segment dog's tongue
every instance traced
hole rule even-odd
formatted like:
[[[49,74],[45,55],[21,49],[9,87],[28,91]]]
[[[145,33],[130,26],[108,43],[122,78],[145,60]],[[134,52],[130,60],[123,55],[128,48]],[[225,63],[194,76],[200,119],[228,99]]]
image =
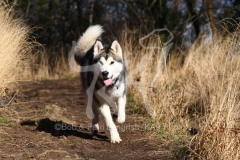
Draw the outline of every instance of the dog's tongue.
[[[107,86],[111,85],[112,81],[112,79],[110,78],[105,80],[104,79],[104,84]]]

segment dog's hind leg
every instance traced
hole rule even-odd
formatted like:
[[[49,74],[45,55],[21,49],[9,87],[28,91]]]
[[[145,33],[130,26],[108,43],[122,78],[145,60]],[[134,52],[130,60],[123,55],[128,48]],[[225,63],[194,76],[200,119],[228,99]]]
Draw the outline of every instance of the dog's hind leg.
[[[110,107],[113,108],[113,116],[115,119],[118,115],[118,111],[117,106],[115,102],[114,102],[110,104]]]
[[[117,128],[113,121],[111,114],[110,109],[108,105],[105,104],[101,106],[100,109],[101,112],[105,120],[106,124],[109,129],[111,137],[111,143],[120,143],[122,141],[117,130]]]
[[[94,114],[94,118],[92,120],[92,131],[91,129],[92,134],[97,134],[99,130],[99,123],[98,125],[99,121],[99,110],[98,112],[99,108],[98,110],[99,106],[98,108],[99,105],[95,103],[93,103],[92,109]]]
[[[117,103],[118,107],[117,105],[118,111],[118,115],[117,122],[120,123],[124,123],[125,121],[125,116],[126,118],[125,114],[125,110],[126,100],[126,95],[124,95],[118,99]]]

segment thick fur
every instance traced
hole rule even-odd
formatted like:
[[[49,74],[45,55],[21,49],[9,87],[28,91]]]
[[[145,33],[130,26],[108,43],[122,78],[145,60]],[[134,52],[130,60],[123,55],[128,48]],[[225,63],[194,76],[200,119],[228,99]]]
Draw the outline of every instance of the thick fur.
[[[105,120],[106,124],[109,129],[111,136],[111,143],[118,143],[122,141],[117,130],[117,128],[113,121],[112,116],[110,110],[110,105],[115,111],[114,115],[117,115],[117,122],[122,124],[125,120],[126,91],[126,73],[123,56],[122,49],[120,45],[117,41],[113,41],[111,45],[107,47],[103,47],[102,42],[98,39],[103,32],[102,26],[98,25],[93,25],[95,26],[90,26],[80,38],[75,49],[75,59],[77,63],[81,65],[81,74],[82,88],[85,95],[86,104],[88,104],[86,111],[88,118],[92,119],[92,130],[95,134],[99,128],[98,124],[99,120],[99,111],[101,112]]]

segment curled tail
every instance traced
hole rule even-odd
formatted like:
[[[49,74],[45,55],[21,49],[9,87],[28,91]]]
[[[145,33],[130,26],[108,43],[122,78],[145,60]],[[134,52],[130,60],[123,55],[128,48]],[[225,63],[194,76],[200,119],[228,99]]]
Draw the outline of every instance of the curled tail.
[[[104,32],[101,25],[92,25],[94,26],[90,26],[79,39],[75,48],[75,56],[80,57],[78,58],[82,58],[89,49],[94,45],[96,41],[101,35]]]

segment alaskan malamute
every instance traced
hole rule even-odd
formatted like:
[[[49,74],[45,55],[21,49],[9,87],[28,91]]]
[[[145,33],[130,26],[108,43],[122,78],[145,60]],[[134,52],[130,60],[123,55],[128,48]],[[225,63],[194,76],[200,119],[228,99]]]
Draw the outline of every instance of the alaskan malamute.
[[[114,115],[117,115],[117,123],[123,123],[125,120],[126,91],[126,74],[123,56],[122,49],[120,45],[115,39],[110,46],[106,47],[103,46],[100,37],[103,32],[102,26],[98,25],[94,25],[89,27],[85,32],[79,39],[75,48],[75,59],[77,63],[81,65],[81,73],[82,89],[85,94],[85,98],[87,106],[86,110],[88,118],[92,119],[92,129],[93,133],[98,132],[99,128],[98,121],[99,123],[99,109],[102,114],[105,120],[106,124],[109,129],[112,143],[118,143],[122,141],[117,130],[117,128],[113,121],[110,109],[110,105],[115,110]]]

